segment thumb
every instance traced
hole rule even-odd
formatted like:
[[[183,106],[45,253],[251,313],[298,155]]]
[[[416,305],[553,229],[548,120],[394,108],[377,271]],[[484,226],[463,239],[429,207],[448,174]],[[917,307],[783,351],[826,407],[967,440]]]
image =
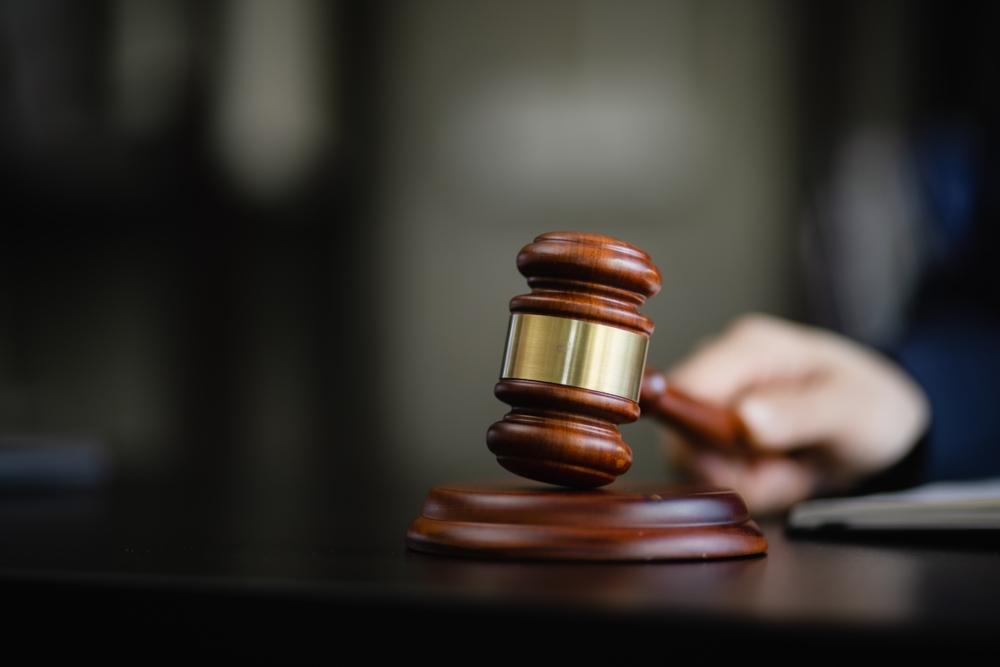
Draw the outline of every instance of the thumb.
[[[763,450],[785,451],[820,443],[831,439],[842,422],[841,415],[843,401],[834,396],[835,390],[829,383],[816,381],[805,383],[789,383],[761,386],[745,394],[736,406],[737,411],[743,421],[752,442]]]

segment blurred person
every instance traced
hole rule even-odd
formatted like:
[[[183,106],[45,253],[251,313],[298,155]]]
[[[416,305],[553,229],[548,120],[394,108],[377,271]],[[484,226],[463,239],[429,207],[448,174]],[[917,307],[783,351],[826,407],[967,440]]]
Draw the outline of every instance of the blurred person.
[[[738,490],[754,512],[777,511],[816,494],[849,489],[862,479],[896,465],[908,456],[930,424],[931,405],[926,392],[902,367],[868,347],[827,330],[799,325],[776,318],[755,314],[741,317],[721,335],[704,344],[668,374],[674,386],[703,401],[733,407],[742,419],[755,451],[745,457],[715,451],[670,430],[668,444],[673,465],[713,484]]]
[[[744,456],[719,453],[671,431],[667,439],[672,464],[698,478],[739,491],[755,513],[777,512],[813,495],[886,490],[928,482],[1000,475],[1000,197],[1000,130],[996,72],[1000,57],[991,37],[999,12],[984,3],[966,3],[957,9],[924,2],[922,44],[915,61],[922,88],[912,129],[872,126],[851,132],[835,153],[832,172],[804,229],[806,274],[821,329],[754,313],[739,318],[720,334],[700,346],[667,374],[676,387],[707,402],[734,407],[744,422],[754,451]]]
[[[1000,174],[989,139],[969,159],[977,168],[940,165],[957,159],[954,151],[939,150],[929,158],[915,141],[914,156],[930,161],[920,173],[926,235],[939,234],[938,243],[925,239],[924,265],[910,295],[903,289],[896,300],[878,297],[884,286],[874,277],[862,283],[855,297],[866,297],[882,311],[896,309],[900,321],[873,327],[870,320],[840,321],[837,328],[851,336],[761,315],[745,315],[678,364],[668,375],[676,387],[713,404],[733,406],[741,417],[758,454],[748,458],[732,458],[695,446],[672,433],[670,447],[675,465],[713,483],[738,489],[756,512],[780,510],[812,495],[848,491],[876,490],[946,479],[966,479],[1000,474],[1000,240],[996,223],[999,211],[991,180]],[[960,198],[963,187],[976,192],[973,205],[933,205],[936,198]],[[860,270],[857,256],[842,262],[844,271]],[[965,177],[983,185],[974,188],[960,184]]]

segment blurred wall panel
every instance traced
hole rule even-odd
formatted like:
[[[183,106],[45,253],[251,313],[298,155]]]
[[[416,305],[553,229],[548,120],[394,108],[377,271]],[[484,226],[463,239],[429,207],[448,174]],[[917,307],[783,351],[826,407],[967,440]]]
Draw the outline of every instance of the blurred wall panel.
[[[147,136],[161,130],[181,112],[181,105],[190,49],[188,20],[182,0],[116,0],[113,4],[110,69],[114,119],[125,133],[132,136]]]
[[[102,3],[0,1],[0,164],[3,210],[0,260],[0,435],[89,434],[109,443],[123,478],[179,475],[211,485],[239,480],[301,488],[316,483],[317,461],[332,447],[326,423],[335,421],[341,377],[327,370],[327,350],[340,348],[330,292],[349,280],[327,250],[352,237],[356,223],[352,193],[340,184],[355,167],[348,156],[335,165],[334,143],[339,117],[340,7],[311,0],[195,3],[187,0],[112,0]]]
[[[240,0],[225,3],[222,22],[224,26],[215,107],[215,148],[224,170],[236,188],[249,199],[269,203],[297,194],[326,155],[335,131],[334,60],[336,53],[332,21],[332,7],[317,0]]]
[[[309,281],[316,279],[300,248],[273,234],[264,236],[269,245],[245,256],[243,269],[246,279],[242,282],[237,303],[240,334],[235,351],[239,360],[235,387],[237,438],[243,448],[237,463],[250,478],[292,486],[310,479],[311,449],[318,436],[318,354],[314,333],[315,305]]]
[[[151,474],[172,463],[170,446],[177,435],[177,396],[176,290],[162,278],[165,268],[159,258],[149,256],[140,261],[93,250],[74,257],[57,254],[16,265],[16,270],[5,273],[4,352],[0,372],[0,428],[5,435],[97,437],[111,446],[119,473]]]
[[[787,7],[778,1],[747,2],[406,2],[394,6],[387,32],[384,151],[378,234],[383,385],[388,409],[384,425],[401,473],[415,483],[504,474],[484,445],[485,429],[506,411],[491,393],[498,375],[510,298],[527,290],[514,264],[517,251],[539,233],[560,229],[601,232],[637,244],[651,254],[664,274],[664,290],[643,309],[658,324],[649,355],[650,363],[669,366],[696,342],[747,309],[789,315],[795,301],[792,221],[796,218],[791,37]],[[625,427],[626,440],[637,450],[636,476],[663,475],[652,425]]]

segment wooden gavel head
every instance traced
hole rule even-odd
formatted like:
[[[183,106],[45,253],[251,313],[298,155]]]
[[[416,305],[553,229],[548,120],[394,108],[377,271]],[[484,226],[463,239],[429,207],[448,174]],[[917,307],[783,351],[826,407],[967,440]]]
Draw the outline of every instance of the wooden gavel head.
[[[501,378],[494,394],[513,409],[500,421],[490,426],[486,444],[503,467],[523,477],[564,486],[597,487],[608,484],[632,465],[632,453],[615,426],[634,421],[640,416],[639,397],[647,344],[655,325],[636,309],[661,288],[661,275],[645,252],[624,242],[596,234],[560,232],[541,235],[519,253],[516,266],[527,279],[532,293],[516,297],[510,303],[511,318]]]

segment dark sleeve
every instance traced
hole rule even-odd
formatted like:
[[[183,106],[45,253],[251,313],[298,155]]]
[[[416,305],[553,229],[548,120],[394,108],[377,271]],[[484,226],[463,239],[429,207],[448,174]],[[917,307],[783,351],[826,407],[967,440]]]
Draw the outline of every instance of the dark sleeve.
[[[930,428],[913,455],[916,482],[1000,476],[1000,186],[1000,132],[990,132],[985,142],[967,142],[965,151],[925,152],[924,165],[937,165],[923,171],[930,202],[932,264],[912,309],[907,333],[891,354],[916,379],[929,397],[932,413]],[[957,191],[965,195],[956,199],[954,183],[967,183]]]
[[[922,385],[930,401],[933,418],[928,431],[920,446],[920,468],[916,481],[926,482],[938,480],[975,478],[1000,475],[1000,323],[988,305],[945,297],[920,312],[914,320],[908,334],[891,355]]]

